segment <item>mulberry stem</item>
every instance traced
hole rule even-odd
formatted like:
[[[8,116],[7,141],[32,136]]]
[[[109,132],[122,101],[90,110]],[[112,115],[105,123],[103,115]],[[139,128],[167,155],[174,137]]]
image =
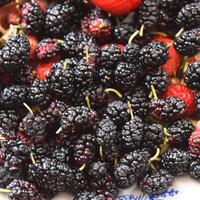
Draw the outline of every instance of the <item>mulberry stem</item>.
[[[7,194],[12,192],[12,190],[8,189],[6,189],[0,188],[0,193],[7,193]]]
[[[88,96],[86,96],[85,99],[86,103],[88,108],[91,108],[90,100]]]
[[[120,98],[122,98],[122,94],[117,90],[113,88],[109,88],[105,89],[105,92],[110,93],[108,92],[113,92],[114,93]]]
[[[139,31],[138,30],[134,32],[130,37],[128,41],[128,44],[131,44],[133,40],[139,33]]]
[[[151,86],[151,90],[154,98],[155,99],[157,100],[158,98],[155,88],[152,84]]]
[[[87,164],[83,164],[79,169],[79,171],[83,171],[85,169],[86,165]]]
[[[130,101],[127,101],[128,108],[131,116],[131,120],[134,120],[134,117],[132,107]]]
[[[139,36],[142,37],[143,37],[144,33],[144,25],[145,24],[141,25],[139,32]]]
[[[176,38],[179,37],[184,30],[183,26],[176,34],[175,36]]]
[[[24,102],[23,104],[32,115],[34,115],[33,111],[32,110],[30,107],[31,106],[29,106]]]

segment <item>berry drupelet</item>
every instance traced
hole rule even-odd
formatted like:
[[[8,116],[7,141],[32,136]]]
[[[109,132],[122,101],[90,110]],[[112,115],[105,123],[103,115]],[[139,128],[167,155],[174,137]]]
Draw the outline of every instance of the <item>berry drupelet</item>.
[[[197,53],[200,49],[200,36],[199,31],[200,33],[200,28],[195,28],[184,32],[178,37],[176,39],[174,43],[174,46],[177,51],[181,54],[185,56],[191,56]]]
[[[40,160],[39,161],[38,159],[34,165],[30,164],[28,169],[29,179],[34,182],[39,186],[44,189],[49,189],[55,193],[55,194],[70,188],[70,185],[73,181],[74,177],[74,173],[72,169],[65,163],[58,161],[54,159],[46,158]]]
[[[145,31],[149,30],[153,30],[156,26],[159,18],[159,14],[158,1],[156,0],[144,0],[140,7],[139,8],[136,12],[135,14],[135,18],[138,28],[140,28],[143,24],[144,26]]]
[[[45,116],[41,113],[42,114],[38,114],[32,115],[30,112],[22,121],[21,126],[20,128],[24,131],[26,136],[34,143],[42,143],[44,140],[47,134],[47,125],[50,123]]]
[[[62,96],[67,97],[71,96],[74,92],[75,88],[74,87],[74,73],[73,69],[74,63],[70,60],[66,59],[68,60],[62,60],[57,63],[53,64],[53,66],[50,72],[47,77],[47,81],[50,87],[50,90],[54,95],[64,97]]]
[[[52,158],[64,163],[68,163],[68,162],[70,158],[70,150],[68,146],[66,145],[56,145],[55,149],[54,147],[51,153],[51,158]]]
[[[121,157],[118,163],[114,168],[114,174],[116,181],[119,186],[119,187],[124,188],[128,187],[135,183],[139,177],[143,174],[147,172],[148,168],[148,160],[145,159],[142,154],[137,152],[138,151],[132,151],[134,152],[130,152]]]
[[[97,113],[91,109],[88,108],[84,106],[79,106],[75,107],[70,107],[66,109],[66,110],[61,117],[61,127],[65,135],[66,134],[76,134],[80,132],[81,131],[89,129],[95,129],[97,121]]]
[[[131,36],[136,30],[133,26],[132,24],[128,23],[123,23],[121,24],[120,24],[114,27],[113,34],[115,38],[118,42],[121,42],[126,44]]]
[[[121,136],[122,138],[122,145],[126,148],[131,149],[135,149],[140,147],[143,136],[143,132],[144,126],[142,119],[136,116],[134,116],[134,118],[130,121],[126,122],[125,125],[122,126]]]
[[[49,116],[56,119],[60,118],[61,116],[68,107],[68,106],[65,102],[58,100],[54,100],[56,101],[52,101],[48,108],[43,111],[44,115]]]
[[[177,119],[183,116],[185,112],[185,103],[181,99],[174,97],[169,97],[165,99],[155,99],[151,100],[150,105],[150,112],[153,117],[158,120],[167,122],[172,120]]]
[[[90,184],[93,190],[97,192],[98,194],[103,195],[105,199],[115,199],[117,197],[118,193],[118,189],[115,181],[113,176],[109,173],[107,174],[105,175],[107,176],[102,176],[100,179],[96,180],[97,179],[91,180],[90,179]]]
[[[146,67],[158,67],[163,64],[165,64],[168,59],[169,55],[168,49],[166,44],[161,42],[150,42],[140,50],[140,55],[139,59],[143,66]]]
[[[1,128],[5,131],[17,130],[17,129],[19,125],[20,118],[16,111],[14,110],[0,110],[0,120]]]
[[[45,106],[49,104],[47,103],[50,103],[52,96],[49,92],[49,87],[47,81],[45,81],[35,80],[30,86],[28,90],[28,100],[33,104],[39,106]]]
[[[188,120],[184,119],[180,119],[180,120],[174,122],[167,127],[167,130],[170,135],[169,140],[169,144],[174,147],[183,148],[187,147],[188,145],[188,140],[190,136],[194,130],[194,127],[192,123]]]
[[[45,15],[44,11],[43,11],[38,3],[31,3],[27,2],[23,4],[22,11],[22,19],[21,23],[22,27],[26,29],[29,34],[38,34],[42,31],[45,24]]]
[[[101,151],[98,151],[100,152],[101,160],[102,158],[105,162],[113,164],[113,163],[117,163],[116,162],[121,156],[122,152],[121,139],[119,135],[114,142],[115,143],[109,144],[110,143],[105,143],[103,147],[102,145],[102,154],[101,156]],[[100,149],[101,150],[101,146]]]
[[[1,55],[0,62],[0,66],[2,61],[3,69],[4,71],[13,72],[17,71],[21,68],[22,68],[27,64],[29,56],[29,52],[30,46],[27,37],[23,34],[14,34],[10,36],[6,44],[3,46],[2,51],[0,54]],[[2,56],[1,54],[2,52]]]
[[[10,171],[4,167],[2,164],[0,167],[0,186],[1,188],[5,188],[15,179],[25,178],[26,175],[24,174],[22,170],[18,170]]]
[[[85,58],[81,60],[80,61],[74,68],[74,73],[76,87],[79,88],[77,89],[89,87],[93,82],[96,72],[96,65],[87,61],[87,57],[85,60]]]
[[[191,158],[189,152],[174,148],[166,152],[161,155],[161,161],[160,159],[161,165],[161,167],[169,171],[171,174],[176,175],[182,175],[188,172],[189,168],[189,166]]]
[[[45,29],[47,34],[53,36],[59,36],[66,33],[76,21],[80,16],[80,7],[81,3],[77,1],[73,1],[69,0],[71,1],[66,1],[62,3],[59,3],[49,6],[47,10],[45,24]]]
[[[127,101],[125,102],[130,101],[133,112],[133,114],[138,116],[142,118],[146,117],[148,115],[149,111],[149,100],[148,96],[146,92],[143,87],[139,87],[134,90],[131,90],[125,93],[124,96],[124,100]]]
[[[6,108],[11,108],[15,109],[20,107],[26,101],[27,97],[27,87],[24,85],[15,85],[8,87],[4,88],[4,89],[0,95],[0,105]]]
[[[96,139],[98,144],[102,146],[107,145],[105,144],[110,144],[114,143],[117,139],[118,135],[117,131],[117,127],[114,122],[110,119],[109,118],[105,118],[103,119],[98,123],[96,131]]]
[[[103,115],[104,118],[109,118],[118,126],[119,126],[126,122],[130,118],[129,115],[128,111],[128,107],[124,102],[120,101],[112,101],[114,102],[109,103],[106,108]]]
[[[145,84],[148,90],[151,91],[151,86],[154,86],[155,89],[157,94],[160,94],[165,91],[167,87],[169,82],[166,72],[161,68],[157,69],[159,70],[154,70],[154,71],[149,73],[145,78]]]
[[[95,161],[97,162],[93,162],[90,166],[88,170],[88,173],[91,178],[94,179],[98,180],[99,179],[102,177],[107,175],[109,171],[109,164],[105,162],[99,161]]]
[[[200,2],[196,3],[193,3],[185,5],[180,11],[177,16],[176,21],[178,25],[187,29],[191,29],[199,26],[200,24]]]
[[[42,60],[43,59],[47,59],[52,58],[56,56],[57,56],[61,49],[61,44],[60,44],[58,39],[44,38],[46,39],[41,40],[38,45],[36,50],[37,56],[37,58]]]
[[[129,63],[137,63],[138,61],[140,49],[139,45],[132,43],[134,44],[128,44],[124,47],[123,54],[124,59]]]
[[[184,75],[184,80],[185,82],[190,88],[198,90],[200,89],[200,61],[197,61],[193,63],[188,66],[187,70]]]
[[[200,160],[195,160],[197,161],[192,161],[190,165],[190,176],[195,179],[200,180]]]
[[[143,139],[142,146],[148,148],[149,148],[153,151],[155,151],[159,145],[163,142],[164,137],[163,126],[159,124],[153,123],[151,124],[145,124],[144,128]]]
[[[73,183],[72,181],[70,190],[75,194],[81,193],[80,192],[85,190],[88,189],[88,184],[89,186],[88,182],[87,175],[84,171],[79,171],[75,169],[74,172],[75,177],[74,178]]]
[[[96,110],[102,112],[102,110],[101,109],[105,107],[108,103],[109,98],[109,94],[105,92],[104,88],[100,85],[92,84],[90,87],[85,90],[82,91],[82,95],[78,90],[78,96],[75,100],[76,103],[80,105],[81,104],[85,104],[85,98],[88,97],[90,102],[90,106]]]
[[[93,134],[88,133],[80,136],[81,137],[77,139],[73,145],[74,145],[73,150],[73,157],[78,166],[87,165],[92,162],[95,158],[96,149],[95,138]]]
[[[102,195],[96,193],[96,192],[82,191],[84,192],[80,192],[76,194],[73,200],[103,200],[106,198]]]
[[[118,87],[125,91],[131,87],[134,87],[136,85],[137,77],[137,68],[133,64],[129,64],[124,62],[120,62],[117,66],[114,73],[115,82]]]
[[[145,193],[149,194],[150,196],[153,195],[157,195],[162,193],[163,192],[164,192],[173,184],[174,180],[174,176],[169,173],[169,171],[162,169],[159,170],[150,172],[139,181],[139,188]]]
[[[35,184],[28,182],[24,180],[19,179],[15,179],[8,185],[7,189],[11,190],[11,191],[8,195],[9,199],[14,200],[20,199],[23,200],[28,200],[26,199],[35,200],[42,200],[43,198],[41,194],[38,190]]]
[[[114,70],[110,69],[108,69],[101,67],[98,73],[100,83],[105,87],[112,87],[114,84]]]
[[[101,57],[100,55],[101,66],[108,69],[115,69],[117,65],[122,59],[122,52],[120,48],[117,44],[109,44],[107,45],[101,49]]]

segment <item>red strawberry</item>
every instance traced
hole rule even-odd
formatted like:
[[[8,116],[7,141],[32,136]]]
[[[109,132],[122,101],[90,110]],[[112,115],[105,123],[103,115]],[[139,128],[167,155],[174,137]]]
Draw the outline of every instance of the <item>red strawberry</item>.
[[[127,14],[132,11],[139,7],[140,3],[141,5],[141,0],[92,0],[93,3],[98,7],[105,11],[114,15],[123,15]]]
[[[36,37],[32,35],[27,35],[27,38],[30,44],[30,59],[34,59],[35,58],[36,50],[36,49],[38,45],[38,41]]]
[[[199,158],[200,158],[200,123],[199,121],[196,125],[196,129],[194,131],[191,135],[188,142],[189,142],[189,150],[192,156],[192,157]]]
[[[162,66],[166,73],[170,76],[174,76],[174,75],[177,71],[179,68],[181,64],[181,59],[182,59],[180,54],[176,51],[173,45],[172,45],[174,41],[173,40],[168,38],[164,36],[157,36],[153,38],[153,41],[157,41],[167,43],[165,44],[169,45],[169,58],[167,62]]]
[[[195,99],[196,93],[192,90],[190,89],[186,86],[182,84],[178,83],[172,83],[171,82],[162,96],[163,98],[172,97],[176,97],[183,100],[185,102],[186,108],[186,116],[190,116],[194,114],[195,112],[196,104]]]
[[[37,78],[37,79],[42,80],[46,80],[46,77],[49,73],[54,63],[58,62],[59,58],[60,57],[56,57],[54,58],[49,60],[45,62],[41,62],[37,65],[34,67],[33,71],[35,74]]]

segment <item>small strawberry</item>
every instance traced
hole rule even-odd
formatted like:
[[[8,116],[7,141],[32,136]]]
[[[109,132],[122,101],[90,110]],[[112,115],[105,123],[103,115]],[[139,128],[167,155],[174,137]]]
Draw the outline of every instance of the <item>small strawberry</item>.
[[[162,96],[164,98],[172,97],[176,97],[184,101],[184,102],[186,106],[186,111],[185,115],[187,116],[191,116],[195,113],[196,105],[195,99],[196,95],[196,93],[192,90],[190,89],[186,86],[182,84],[178,83],[170,83],[166,90]]]
[[[179,68],[181,64],[181,59],[182,59],[180,54],[176,51],[173,45],[172,45],[174,41],[173,40],[168,38],[164,36],[159,35],[159,36],[154,37],[153,40],[153,41],[157,41],[166,43],[169,47],[169,57],[167,62],[162,66],[165,71],[168,75],[168,76],[172,77],[176,73]]]
[[[36,75],[37,79],[42,80],[46,80],[46,77],[49,73],[54,63],[58,62],[59,58],[60,57],[54,57],[54,58],[49,60],[45,62],[41,62],[34,67],[33,72]]]
[[[30,57],[29,55],[30,59],[34,59],[36,54],[36,49],[38,45],[38,41],[36,37],[32,35],[27,35],[27,38],[30,44],[30,55],[29,53]]]
[[[200,158],[200,123],[199,121],[196,125],[196,129],[194,131],[191,135],[188,142],[189,142],[189,150],[191,154],[192,157],[196,158]]]
[[[132,11],[133,11],[139,7],[141,3],[141,0],[92,0],[93,3],[98,7],[105,11],[114,15],[124,15],[130,13]]]

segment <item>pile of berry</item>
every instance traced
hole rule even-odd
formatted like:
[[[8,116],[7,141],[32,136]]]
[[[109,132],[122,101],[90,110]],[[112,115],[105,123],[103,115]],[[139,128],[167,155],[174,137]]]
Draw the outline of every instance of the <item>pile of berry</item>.
[[[75,200],[114,200],[117,196],[120,188],[125,188],[136,184],[145,193],[155,195],[165,192],[173,183],[175,177],[188,173],[195,179],[200,180],[200,125],[198,121],[200,113],[200,0],[94,0],[90,1],[76,0],[49,1],[37,0],[27,2],[23,0],[0,0],[0,45],[0,192],[6,192],[11,200],[47,200],[52,198],[60,192],[65,191],[72,193]]]

